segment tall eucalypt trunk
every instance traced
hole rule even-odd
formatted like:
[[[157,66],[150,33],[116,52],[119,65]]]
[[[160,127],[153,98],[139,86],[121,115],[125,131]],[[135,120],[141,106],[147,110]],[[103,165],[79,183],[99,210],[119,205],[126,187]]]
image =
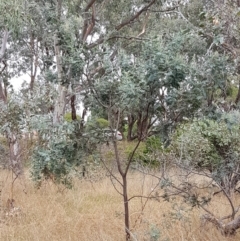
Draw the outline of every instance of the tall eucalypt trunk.
[[[5,132],[6,137],[8,141],[10,158],[10,166],[12,170],[15,175],[15,177],[12,183],[12,190],[13,188],[13,184],[16,179],[22,172],[22,166],[20,156],[20,150],[19,141],[16,133],[13,131],[8,127]],[[3,61],[5,54],[6,50],[8,37],[9,35],[9,31],[5,29],[4,34],[2,40],[2,44],[0,52],[0,62],[6,63]],[[1,76],[0,77],[0,100],[6,107],[7,105],[7,92],[6,87],[3,82]],[[1,73],[3,72],[6,66],[6,64],[4,64],[4,66],[2,70],[1,69]],[[13,195],[13,189],[12,191],[12,197]]]
[[[64,113],[66,104],[66,97],[67,91],[66,86],[63,85],[63,76],[62,59],[60,45],[58,35],[58,33],[56,33],[54,37],[54,47],[56,59],[57,67],[58,87],[58,96],[55,103],[53,117],[53,124],[55,125],[62,122],[63,117]],[[62,1],[60,0],[57,1],[57,5],[56,12],[58,17],[59,23],[61,18]]]

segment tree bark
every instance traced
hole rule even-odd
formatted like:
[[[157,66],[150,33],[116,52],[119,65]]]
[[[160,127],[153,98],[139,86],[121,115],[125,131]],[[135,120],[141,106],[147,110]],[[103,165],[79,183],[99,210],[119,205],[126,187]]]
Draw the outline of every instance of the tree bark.
[[[54,38],[54,46],[56,58],[57,68],[57,73],[59,85],[58,86],[58,96],[55,104],[53,116],[53,124],[55,125],[61,122],[63,118],[64,113],[66,104],[66,96],[67,92],[66,88],[63,84],[63,75],[62,62],[62,58],[59,44],[60,46],[59,40],[57,34],[56,34]],[[61,13],[61,0],[58,0],[57,9],[58,17],[60,21]]]
[[[237,93],[237,97],[236,97],[235,103],[237,105],[240,100],[240,79],[239,79],[238,93]],[[239,77],[238,77],[239,78]]]
[[[18,140],[15,134],[10,131],[9,132],[7,135],[8,140],[9,144],[10,154],[10,165],[12,169],[17,178],[22,172],[22,165],[20,159],[20,149]]]
[[[123,195],[124,207],[125,223],[126,240],[127,241],[131,240],[130,239],[130,229],[129,212],[129,207],[128,198],[127,187],[128,189],[127,184],[127,175],[123,175],[122,177],[123,183]]]
[[[235,234],[236,230],[240,228],[240,216],[238,216],[238,217],[228,223],[224,225],[223,226],[223,230],[225,235],[231,235]]]
[[[2,41],[2,44],[0,52],[0,61],[2,61],[4,57],[6,51],[6,47],[9,34],[9,32],[10,31],[6,30],[5,29]]]
[[[71,98],[71,114],[72,120],[77,120],[76,110],[75,105],[75,101],[76,97],[74,94]]]
[[[132,141],[133,137],[132,138],[134,123],[135,123],[135,119],[131,114],[129,115],[128,116],[128,130],[127,137],[127,141]]]

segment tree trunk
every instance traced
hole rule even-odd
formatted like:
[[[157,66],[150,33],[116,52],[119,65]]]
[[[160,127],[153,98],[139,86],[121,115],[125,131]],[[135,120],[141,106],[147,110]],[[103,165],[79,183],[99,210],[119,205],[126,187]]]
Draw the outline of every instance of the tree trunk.
[[[2,44],[0,52],[0,61],[2,61],[4,57],[6,51],[7,41],[9,35],[9,31],[7,29],[6,31],[5,29],[4,34],[2,41]]]
[[[123,184],[123,196],[124,206],[125,222],[126,241],[129,241],[130,239],[130,229],[129,212],[128,198],[127,189],[127,176],[126,174],[122,176]]]
[[[76,96],[74,94],[71,98],[71,116],[72,120],[77,120],[77,116],[76,112],[75,103]]]
[[[238,93],[237,93],[237,97],[236,97],[235,103],[237,105],[240,100],[240,79],[239,79]],[[238,77],[239,78],[239,77]]]
[[[16,176],[17,177],[21,174],[22,170],[22,167],[20,159],[20,150],[19,143],[17,137],[17,135],[10,129],[9,129],[6,134],[8,141],[10,152],[10,165],[12,169]],[[1,61],[4,63],[3,59],[5,55],[7,44],[8,37],[9,35],[9,31],[5,29],[4,34],[2,41],[2,44],[0,52],[0,63]],[[1,85],[4,83],[0,82],[0,98],[6,105],[7,103],[7,95],[6,86]]]
[[[59,86],[58,87],[58,96],[54,107],[53,120],[53,124],[55,125],[59,123],[63,120],[63,116],[65,111],[66,101],[67,88],[63,85],[64,79],[63,81],[63,76],[62,59],[60,47],[59,38],[58,34],[55,34],[54,39],[54,47],[56,59],[57,67],[57,73]],[[61,17],[62,5],[62,0],[58,0],[56,10],[58,19],[60,22]]]
[[[55,56],[56,54],[57,70],[58,80],[59,84],[58,89],[58,96],[55,104],[53,116],[53,123],[54,125],[61,122],[63,118],[64,113],[66,104],[66,96],[67,92],[66,87],[62,84],[63,82],[63,76],[62,63],[62,59],[59,45],[58,36],[55,36],[54,40]]]
[[[211,215],[207,214],[203,216],[203,220],[204,219],[212,223],[220,230],[222,234],[226,236],[233,235],[237,232],[235,231],[240,228],[240,216],[239,216],[231,221],[225,224],[223,223],[221,219],[217,219],[217,218]]]
[[[127,141],[132,141],[133,139],[133,135],[132,137],[133,133],[133,129],[135,121],[135,119],[131,114],[129,115],[128,116],[128,130],[127,137]]]
[[[7,135],[8,140],[9,144],[10,154],[10,165],[12,169],[17,178],[22,172],[22,165],[20,159],[20,149],[18,140],[15,134],[9,131],[9,133]]]
[[[139,116],[137,122],[137,130],[138,140],[145,140],[143,139],[147,138],[148,130],[148,115],[144,115],[141,113],[139,113]]]
[[[231,235],[235,234],[236,230],[240,228],[240,216],[238,216],[238,217],[231,221],[225,225],[224,224],[223,230],[225,235]]]

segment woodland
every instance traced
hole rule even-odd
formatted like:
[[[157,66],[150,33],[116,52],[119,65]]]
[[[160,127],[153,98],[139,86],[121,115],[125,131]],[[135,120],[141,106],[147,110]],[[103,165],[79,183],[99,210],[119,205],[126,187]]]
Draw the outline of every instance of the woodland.
[[[240,239],[240,87],[240,0],[23,0],[0,0],[0,240],[103,240],[149,241],[194,240],[228,240],[235,241]],[[19,81],[23,84],[17,90],[13,84]]]

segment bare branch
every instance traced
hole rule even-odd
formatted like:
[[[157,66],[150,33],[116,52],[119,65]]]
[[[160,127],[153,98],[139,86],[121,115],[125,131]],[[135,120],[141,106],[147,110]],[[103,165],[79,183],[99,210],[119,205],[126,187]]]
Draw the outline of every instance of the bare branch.
[[[83,10],[86,12],[89,10],[96,1],[97,0],[90,0],[85,9]]]
[[[91,32],[93,28],[95,25],[95,16],[96,12],[95,9],[95,5],[92,5],[92,20],[91,24],[87,27],[87,30],[85,27],[86,30],[83,36],[83,41],[84,43]]]
[[[172,12],[174,10],[180,6],[178,5],[174,6],[173,7],[162,10],[158,10],[148,9],[147,11],[151,12],[160,13]]]
[[[135,147],[133,151],[129,156],[128,158],[127,167],[126,167],[124,175],[126,175],[129,169],[131,163],[136,151],[137,151],[138,148],[142,140],[143,139],[140,139]]]
[[[122,187],[123,185],[113,173],[112,170],[109,169],[103,159],[102,158],[100,159],[104,166],[108,172],[110,176],[111,177],[113,177]]]
[[[141,40],[139,41],[144,40],[150,40],[147,38],[141,38],[137,36],[138,37],[130,36],[129,37],[123,36],[115,36],[108,38],[107,41],[109,40],[118,38],[118,39],[122,38],[120,39],[133,40]],[[140,34],[142,35],[144,33],[141,32]]]
[[[149,4],[144,7],[134,15],[128,19],[123,21],[123,22],[114,28],[118,31],[125,26],[131,23],[143,13],[143,12],[148,10],[156,1],[157,0],[152,0]]]
[[[101,37],[93,43],[88,45],[86,48],[89,49],[91,49],[95,47],[104,42],[105,38],[103,37]]]
[[[138,38],[145,33],[146,29],[146,27],[150,13],[149,15],[149,11],[148,13],[147,11],[145,21],[144,22],[142,31],[137,35],[137,39]]]
[[[124,194],[120,192],[117,188],[115,184],[115,182],[114,184],[112,177],[113,179],[113,175],[110,174],[110,179],[113,186],[117,193],[119,193],[122,197],[123,195]],[[114,179],[115,179],[115,178],[114,177]],[[121,183],[121,185],[122,185],[122,184]]]

